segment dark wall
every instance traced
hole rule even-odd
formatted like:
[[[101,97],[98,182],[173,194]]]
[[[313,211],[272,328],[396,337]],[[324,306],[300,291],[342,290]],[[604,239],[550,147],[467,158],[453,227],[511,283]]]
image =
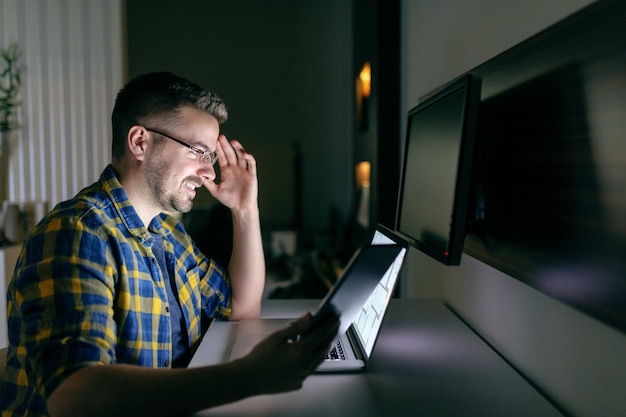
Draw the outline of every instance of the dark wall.
[[[357,198],[355,187],[355,163],[366,159],[372,163],[370,227],[379,221],[393,226],[398,183],[400,143],[399,96],[400,0],[370,0],[364,1],[338,0],[292,1],[288,0],[220,2],[193,0],[178,3],[167,0],[130,0],[125,3],[129,77],[155,70],[169,70],[190,78],[221,96],[229,107],[231,117],[222,130],[231,137],[240,139],[259,162],[260,200],[261,216],[266,229],[293,228],[313,237],[313,244],[329,245],[333,249],[341,245],[361,244],[370,231],[353,229]],[[365,60],[372,64],[373,77],[372,98],[368,101],[369,123],[365,130],[356,125],[355,80]],[[214,203],[205,191],[197,196],[197,206]]]
[[[314,235],[323,234],[330,224],[330,213],[338,213],[345,221],[352,207],[353,179],[352,156],[353,111],[352,44],[352,1],[327,0],[305,1],[275,0],[268,1],[244,0],[219,2],[200,0],[127,0],[126,8],[127,56],[129,77],[154,70],[168,70],[189,78],[219,95],[229,107],[230,118],[221,128],[228,137],[239,139],[258,162],[261,218],[267,229],[298,227]],[[204,201],[211,202],[207,192],[197,197],[198,206]],[[299,154],[301,171],[299,177],[293,166]]]
[[[479,134],[480,142],[475,169],[479,215],[466,242],[465,252],[540,290],[626,332],[626,47],[626,3],[615,1],[601,1],[470,71],[483,79]]]
[[[354,75],[355,81],[363,64],[369,61],[372,71],[372,86],[371,97],[356,106],[355,135],[353,145],[355,161],[371,161],[370,214],[370,230],[378,223],[394,228],[400,169],[400,127],[402,122],[400,116],[400,0],[363,0],[354,3]],[[353,237],[359,245],[367,238],[362,234]],[[364,235],[369,236],[369,229]]]

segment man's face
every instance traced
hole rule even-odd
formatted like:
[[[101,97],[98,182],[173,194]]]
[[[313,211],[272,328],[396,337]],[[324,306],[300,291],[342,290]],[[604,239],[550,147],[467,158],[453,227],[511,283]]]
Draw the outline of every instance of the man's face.
[[[171,139],[157,133],[151,132],[154,138],[159,137],[150,155],[144,162],[145,178],[145,185],[155,204],[163,211],[173,211],[185,213],[191,210],[196,193],[196,189],[202,186],[205,181],[214,181],[216,173],[212,164],[202,163],[198,154],[188,147]],[[150,126],[150,128],[160,131],[198,149],[205,151],[215,151],[219,132],[219,124],[215,118],[194,108],[186,107],[181,112],[182,122],[176,130],[159,126]]]

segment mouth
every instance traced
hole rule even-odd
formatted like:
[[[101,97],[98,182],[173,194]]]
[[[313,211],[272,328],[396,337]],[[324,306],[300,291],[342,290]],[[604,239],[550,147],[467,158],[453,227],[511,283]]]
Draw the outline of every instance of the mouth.
[[[202,185],[195,182],[190,181],[186,180],[188,181],[183,181],[182,185],[183,187],[184,188],[188,190],[195,196],[196,192],[195,190],[201,186]]]

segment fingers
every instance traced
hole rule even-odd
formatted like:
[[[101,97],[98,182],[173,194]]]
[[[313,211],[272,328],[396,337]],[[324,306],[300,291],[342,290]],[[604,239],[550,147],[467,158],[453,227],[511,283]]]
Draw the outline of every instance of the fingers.
[[[309,327],[312,317],[310,313],[307,313],[301,317],[290,324],[290,326],[276,332],[281,335],[281,339],[285,341],[289,340],[296,341],[303,332]]]
[[[274,334],[275,338],[281,343],[297,343],[300,350],[308,357],[315,358],[321,354],[325,355],[331,342],[336,338],[339,326],[339,318],[335,315],[330,315],[321,320],[316,324],[314,329],[309,329],[312,322],[312,317],[309,312],[287,327],[278,331]],[[300,336],[306,332],[306,336],[302,337]]]
[[[324,360],[337,336],[339,327],[339,318],[335,315],[330,315],[318,323],[300,342],[301,343],[310,345],[307,347],[303,347],[303,351],[308,351],[308,355],[311,361],[310,360],[308,371],[310,373],[317,369]]]
[[[237,361],[249,367],[251,376],[250,381],[263,381],[260,392],[271,393],[290,391],[301,387],[303,380],[315,370],[325,358],[331,343],[336,337],[339,325],[339,319],[333,315],[320,320],[306,336],[300,337],[310,326],[312,322],[312,314],[305,314],[289,326],[274,333],[256,345],[250,353]]]
[[[315,328],[311,329],[301,341],[309,344],[309,348],[312,355],[319,354],[320,352],[325,353],[327,352],[329,346],[337,336],[339,325],[339,317],[334,314],[325,317],[315,325]]]
[[[306,314],[294,322],[287,328],[282,330],[283,343],[286,342],[292,344],[292,348],[299,352],[301,368],[304,372],[303,376],[309,374],[315,370],[326,357],[330,347],[337,335],[339,326],[339,319],[337,315],[330,315],[317,322],[314,329],[309,329],[314,319],[310,314]],[[306,332],[306,336],[300,336]]]
[[[256,174],[256,160],[252,155],[246,152],[242,144],[236,140],[228,140],[224,134],[219,134],[216,151],[220,167],[228,165],[239,165],[244,168],[248,169],[251,173]]]
[[[236,141],[229,142],[225,135],[221,134],[218,136],[218,140],[216,152],[218,153],[218,159],[220,166],[229,165],[236,165],[238,160],[237,154],[232,142]],[[244,148],[239,144],[240,152]]]
[[[244,158],[247,164],[248,171],[255,176],[257,175],[257,168],[256,159],[250,154],[246,153],[244,154]]]

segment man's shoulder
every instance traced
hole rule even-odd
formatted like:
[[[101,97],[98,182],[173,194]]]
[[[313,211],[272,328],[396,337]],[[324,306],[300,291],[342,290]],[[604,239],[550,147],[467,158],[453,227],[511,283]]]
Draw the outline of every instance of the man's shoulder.
[[[114,234],[118,239],[126,234],[123,220],[120,216],[114,202],[97,181],[82,190],[73,197],[56,205],[39,223],[31,233],[31,237],[39,236],[45,238],[50,237],[57,239],[63,235],[65,240],[82,239],[89,234],[101,240],[106,240]]]
[[[97,182],[85,188],[72,198],[58,204],[49,214],[49,218],[70,219],[75,219],[79,221],[109,221],[109,218],[116,213],[113,207],[113,202],[107,194]]]

